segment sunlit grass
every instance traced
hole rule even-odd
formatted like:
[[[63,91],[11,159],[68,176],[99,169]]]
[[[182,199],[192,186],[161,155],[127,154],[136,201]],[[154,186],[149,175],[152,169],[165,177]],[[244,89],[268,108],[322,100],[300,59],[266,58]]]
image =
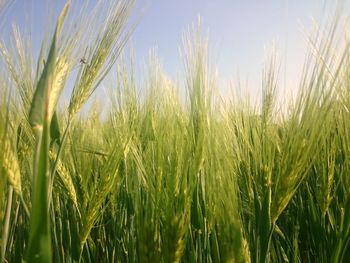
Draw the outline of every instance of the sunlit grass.
[[[36,65],[31,56],[30,44],[15,26],[13,47],[7,46],[0,40],[0,158],[0,178],[1,262],[158,262],[345,262],[349,258],[350,212],[350,139],[349,43],[339,25],[339,15],[325,29],[317,31],[310,39],[310,50],[307,55],[296,98],[287,111],[278,103],[279,79],[278,59],[272,54],[263,70],[261,104],[252,106],[236,97],[221,99],[217,91],[218,81],[210,72],[208,42],[202,33],[200,25],[192,28],[184,38],[182,49],[185,68],[184,91],[167,77],[153,52],[150,56],[147,76],[142,83],[137,81],[133,59],[117,60],[130,35],[127,23],[134,1],[115,2],[101,1],[90,14],[81,13],[75,29],[63,23],[69,4],[64,8],[51,35],[51,41],[44,42]],[[93,104],[85,114],[78,114],[116,62],[116,80],[109,98],[110,105],[103,117],[98,104]],[[59,98],[75,68],[79,68],[67,108],[57,108]],[[105,22],[90,28],[89,15],[97,19],[105,11]],[[90,41],[82,42],[87,34],[92,34]]]

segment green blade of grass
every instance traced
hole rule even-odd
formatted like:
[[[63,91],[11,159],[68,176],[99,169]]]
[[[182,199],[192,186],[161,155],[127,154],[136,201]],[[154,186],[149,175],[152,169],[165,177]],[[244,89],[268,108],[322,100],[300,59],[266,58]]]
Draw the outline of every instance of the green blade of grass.
[[[56,41],[58,33],[61,29],[63,21],[68,9],[69,4],[66,4],[59,18],[55,32],[52,41],[47,61],[40,78],[33,98],[29,116],[29,122],[32,127],[36,137],[36,150],[34,164],[34,182],[32,194],[32,208],[30,218],[30,232],[26,258],[27,262],[52,262],[52,253],[50,231],[50,221],[48,206],[49,164],[49,130],[51,117],[49,111],[50,99],[50,95],[52,91],[52,84],[56,60]]]
[[[56,41],[59,34],[62,28],[63,22],[68,10],[69,6],[67,3],[60,15],[52,41],[47,61],[40,78],[32,100],[32,102],[29,114],[29,121],[31,125],[35,132],[40,132],[43,128],[43,123],[51,121],[50,113],[54,111],[51,109],[51,105],[55,105],[57,103],[51,101],[52,99],[57,100],[59,96],[55,96],[58,91],[54,90],[60,88],[60,86],[53,86],[52,83],[54,78],[54,74],[56,61]],[[44,118],[47,117],[47,119]]]
[[[49,179],[48,174],[48,137],[49,137],[47,124],[44,122],[42,135],[37,146],[37,152],[34,169],[35,169],[35,176],[32,200],[32,206],[30,222],[30,231],[29,242],[27,250],[27,262],[51,262],[52,260],[51,242],[49,222],[48,203],[47,197],[48,179]]]
[[[341,221],[339,237],[335,246],[333,250],[331,261],[332,262],[345,262],[345,258],[344,257],[345,251],[349,244],[350,234],[350,196],[348,196],[344,209],[344,216],[343,216]]]

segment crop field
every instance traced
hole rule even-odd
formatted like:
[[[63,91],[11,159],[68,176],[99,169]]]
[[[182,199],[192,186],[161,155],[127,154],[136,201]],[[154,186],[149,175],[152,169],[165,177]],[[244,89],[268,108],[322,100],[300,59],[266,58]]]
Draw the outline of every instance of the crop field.
[[[194,26],[184,38],[182,47],[185,91],[167,77],[155,54],[151,53],[145,82],[139,82],[135,72],[135,61],[122,53],[134,29],[128,22],[133,10],[134,0],[102,1],[89,13],[82,11],[72,27],[69,1],[65,6],[43,41],[38,60],[34,61],[31,51],[31,39],[14,26],[12,44],[7,44],[0,38],[0,262],[275,262],[350,262],[350,42],[338,13],[324,26],[312,32],[296,97],[282,104],[278,98],[280,64],[273,54],[265,64],[261,86],[262,94],[260,103],[253,104],[238,95],[223,99],[208,60],[208,43],[200,27]],[[111,70],[116,72],[106,112],[94,104],[84,108]],[[66,105],[58,103],[69,83],[74,83]],[[0,22],[6,7],[0,0]],[[91,24],[103,17],[103,23]]]

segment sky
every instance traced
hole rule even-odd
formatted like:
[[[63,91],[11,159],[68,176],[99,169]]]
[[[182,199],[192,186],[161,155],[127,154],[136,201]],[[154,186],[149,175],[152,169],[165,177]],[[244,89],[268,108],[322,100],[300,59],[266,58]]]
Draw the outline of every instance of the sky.
[[[131,20],[140,19],[130,41],[136,55],[137,66],[141,67],[146,63],[150,49],[156,48],[158,56],[166,72],[171,78],[176,79],[183,70],[183,64],[180,56],[181,42],[185,31],[201,17],[203,32],[208,35],[209,43],[210,61],[212,68],[217,69],[220,84],[229,82],[234,83],[239,79],[248,85],[244,89],[250,93],[258,93],[261,88],[261,79],[264,63],[273,46],[277,51],[281,67],[281,86],[287,90],[296,89],[302,66],[307,43],[306,37],[312,30],[312,18],[319,22],[327,16],[327,12],[333,10],[336,2],[331,0],[203,0],[137,0]],[[6,40],[10,35],[11,24],[17,23],[21,29],[30,29],[33,37],[33,45],[34,53],[37,52],[40,41],[52,17],[59,12],[66,1],[60,0],[15,0],[6,13],[5,22],[1,29],[2,38]],[[348,5],[344,5],[344,13],[349,14]],[[91,6],[97,1],[90,1]]]

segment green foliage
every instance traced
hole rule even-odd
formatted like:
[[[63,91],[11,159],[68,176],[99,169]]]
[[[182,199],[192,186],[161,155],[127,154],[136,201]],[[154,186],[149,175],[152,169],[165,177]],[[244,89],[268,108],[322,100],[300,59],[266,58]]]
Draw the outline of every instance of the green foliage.
[[[0,213],[1,259],[10,262],[111,262],[344,262],[349,258],[350,214],[350,92],[350,64],[349,41],[339,42],[340,29],[336,18],[323,35],[319,31],[310,41],[311,49],[306,59],[297,97],[288,107],[284,105],[278,110],[278,61],[273,55],[262,73],[262,103],[253,107],[235,98],[223,100],[216,89],[218,81],[209,73],[208,46],[199,26],[184,39],[185,93],[165,75],[155,55],[151,54],[147,77],[140,85],[135,75],[134,60],[125,58],[116,65],[117,80],[110,95],[111,105],[104,114],[96,102],[86,113],[77,114],[115,63],[130,34],[126,24],[134,1],[99,2],[91,14],[82,14],[74,29],[62,24],[69,7],[66,7],[60,16],[49,47],[44,41],[35,76],[29,46],[15,28],[14,32],[15,46],[10,49],[0,42],[1,67],[0,80]],[[68,108],[56,110],[59,98],[75,66],[79,68]],[[103,23],[95,25],[87,22],[107,14]],[[83,54],[87,62],[76,65]],[[82,41],[88,33],[91,41]]]

